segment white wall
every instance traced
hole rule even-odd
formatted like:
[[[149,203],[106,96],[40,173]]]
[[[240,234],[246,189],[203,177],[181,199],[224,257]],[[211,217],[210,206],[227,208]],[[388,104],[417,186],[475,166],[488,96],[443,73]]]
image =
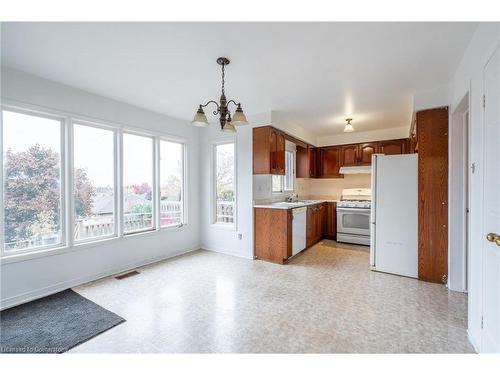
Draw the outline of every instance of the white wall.
[[[201,247],[205,249],[229,254],[247,258],[253,258],[253,176],[252,127],[271,125],[271,113],[248,117],[250,124],[237,127],[236,134],[228,134],[221,132],[219,124],[214,122],[207,128],[201,129],[200,142],[200,214]],[[237,189],[237,209],[236,230],[230,230],[212,224],[212,210],[210,206],[213,201],[211,196],[212,192],[212,153],[213,143],[225,139],[236,139]],[[239,233],[242,239],[238,238]]]
[[[470,187],[471,203],[470,209],[471,227],[471,240],[469,300],[469,319],[468,330],[471,341],[477,350],[481,350],[482,285],[482,247],[484,239],[484,233],[482,224],[483,174],[483,112],[482,105],[483,83],[482,78],[484,66],[489,58],[500,43],[500,23],[480,23],[459,65],[454,74],[450,87],[450,94],[451,112],[452,114],[462,98],[470,91],[470,162],[476,164],[476,173],[471,175]]]
[[[126,104],[95,95],[50,81],[3,67],[1,79],[2,101],[6,100],[29,104],[132,127],[154,131],[187,139],[188,197],[188,225],[179,229],[171,229],[150,233],[145,233],[73,248],[69,252],[14,262],[1,262],[1,306],[5,307],[48,294],[103,276],[122,271],[156,260],[199,248],[200,243],[199,228],[199,164],[199,132],[188,123]]]
[[[328,136],[318,136],[316,145],[319,147],[321,146],[338,145],[344,144],[359,143],[363,142],[385,140],[405,138],[409,137],[411,119],[408,119],[408,124],[404,126],[394,128],[382,129],[371,131],[346,133]]]

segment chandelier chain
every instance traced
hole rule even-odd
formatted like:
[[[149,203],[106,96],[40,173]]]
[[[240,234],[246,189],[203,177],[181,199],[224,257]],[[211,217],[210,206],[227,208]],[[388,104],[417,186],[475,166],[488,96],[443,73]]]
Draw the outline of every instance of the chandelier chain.
[[[226,95],[225,94],[225,64],[222,64],[222,94]]]

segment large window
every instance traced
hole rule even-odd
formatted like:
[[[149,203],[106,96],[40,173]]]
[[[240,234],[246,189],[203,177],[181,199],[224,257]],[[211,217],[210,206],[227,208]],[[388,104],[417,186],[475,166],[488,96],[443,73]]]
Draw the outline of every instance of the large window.
[[[163,227],[182,224],[183,220],[183,190],[184,150],[183,144],[174,142],[160,140],[160,226]]]
[[[294,192],[294,175],[295,177],[294,168],[294,152],[287,150],[285,153],[285,175],[272,175],[272,192],[276,193],[287,192]]]
[[[235,217],[235,203],[236,199],[235,180],[235,143],[214,144],[214,157],[215,211],[215,223],[221,223],[230,225],[234,225]]]
[[[153,210],[153,162],[154,158],[153,149],[153,138],[125,133],[123,137],[123,216],[124,233],[131,233],[154,229]]]
[[[74,237],[76,241],[98,237],[115,235],[115,177],[114,160],[115,156],[114,139],[115,133],[111,130],[76,124],[73,129],[74,147],[74,169],[73,173],[74,195],[74,216],[75,224]]]
[[[62,179],[62,163],[61,154],[62,124],[61,120],[45,117],[31,115],[4,110],[2,114],[3,126],[3,168],[4,245],[5,251],[63,245]]]
[[[158,230],[163,227],[176,227],[186,222],[185,208],[186,204],[185,188],[186,143],[169,140],[166,134],[139,133],[135,130],[61,114],[6,105],[1,107],[0,140],[2,159],[0,221],[3,236],[0,240],[0,256],[8,257],[43,251],[56,251],[84,243],[119,237],[130,234]],[[234,171],[229,174],[221,174],[218,193],[222,202],[220,221],[226,223],[234,223]],[[221,148],[220,161],[234,169],[234,145],[229,145]]]

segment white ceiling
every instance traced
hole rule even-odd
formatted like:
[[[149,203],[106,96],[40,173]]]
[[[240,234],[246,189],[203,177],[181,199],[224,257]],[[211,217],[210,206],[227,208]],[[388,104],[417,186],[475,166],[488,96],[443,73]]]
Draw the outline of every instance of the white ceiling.
[[[425,23],[2,23],[2,64],[94,93],[190,121],[198,104],[220,96],[220,67],[214,62],[218,56],[227,56],[232,60],[226,71],[226,92],[228,97],[241,101],[247,114],[255,114],[273,110],[286,120],[301,126],[319,136],[342,133],[345,116],[352,116],[356,132],[405,126],[409,124],[412,107],[412,94],[417,91],[446,84],[450,79],[476,27],[477,23]]]

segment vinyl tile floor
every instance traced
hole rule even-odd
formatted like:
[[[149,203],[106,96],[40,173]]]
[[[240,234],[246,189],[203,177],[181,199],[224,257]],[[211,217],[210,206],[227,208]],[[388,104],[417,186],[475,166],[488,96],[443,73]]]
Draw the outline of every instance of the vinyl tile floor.
[[[140,274],[120,280],[110,277],[74,288],[78,293],[125,318],[126,322],[72,349],[73,353],[109,353],[113,352],[154,353],[351,353],[472,353],[473,349],[467,340],[467,294],[449,291],[445,286],[393,275],[369,271],[369,255],[365,247],[343,245],[326,240],[297,255],[286,266],[256,261],[200,250],[140,268]]]

